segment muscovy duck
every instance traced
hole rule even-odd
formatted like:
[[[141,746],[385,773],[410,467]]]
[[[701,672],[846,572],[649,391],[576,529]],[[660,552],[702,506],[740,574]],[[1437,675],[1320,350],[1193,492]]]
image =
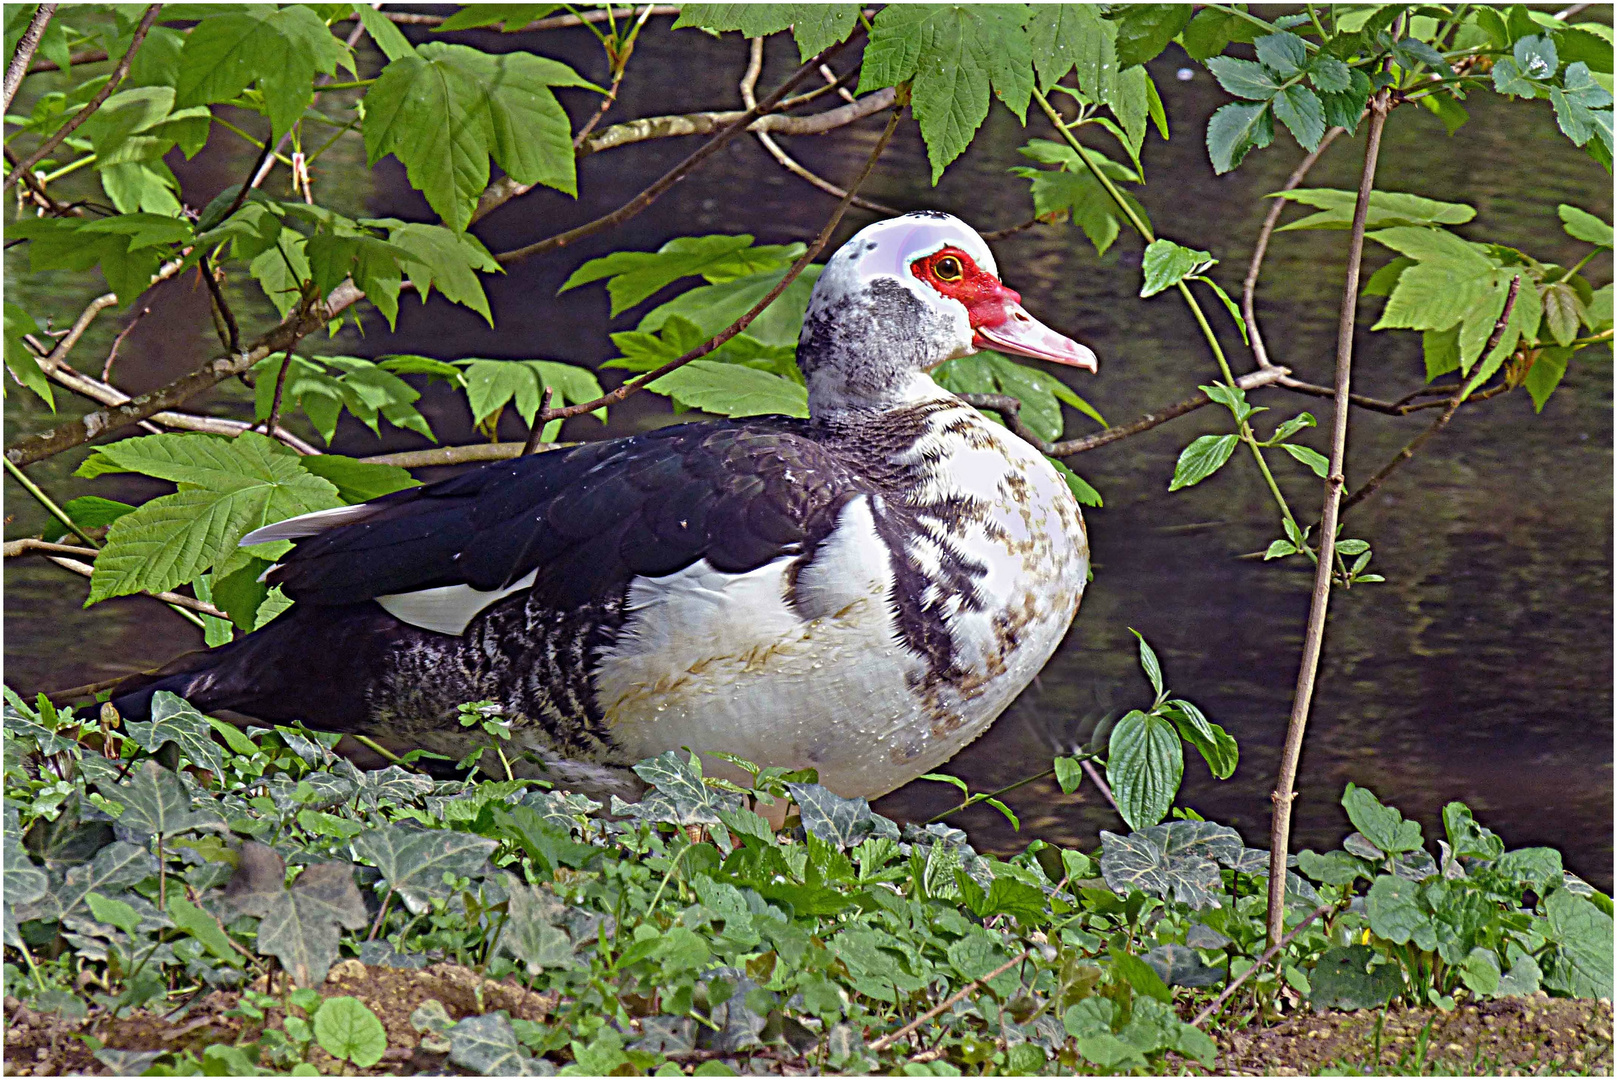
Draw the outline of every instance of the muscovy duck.
[[[491,699],[513,723],[513,743],[560,785],[599,794],[639,792],[627,765],[678,747],[729,752],[763,765],[817,768],[822,782],[845,797],[881,795],[939,765],[983,732],[1044,665],[1075,618],[1090,560],[1082,516],[1066,483],[1038,451],[935,383],[928,371],[984,347],[1096,370],[1092,351],[1036,322],[999,278],[991,251],[974,230],[949,214],[921,211],[862,229],[828,261],[811,295],[796,357],[808,386],[810,420],[771,417],[691,423],[488,465],[447,480],[260,528],[242,542],[297,541],[266,578],[297,602],[286,614],[238,641],[186,657],[125,685],[112,700],[126,718],[146,715],[153,693],[167,689],[198,705],[460,755],[473,738],[457,721],[457,705]],[[715,759],[712,772],[744,778]]]

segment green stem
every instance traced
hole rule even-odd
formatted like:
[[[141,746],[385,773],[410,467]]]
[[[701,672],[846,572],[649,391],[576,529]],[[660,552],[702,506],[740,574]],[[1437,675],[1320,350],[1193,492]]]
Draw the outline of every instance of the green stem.
[[[212,120],[234,133],[261,151],[265,148],[265,143],[257,139],[239,127],[215,114]],[[290,158],[276,151],[273,155],[278,162],[289,167],[291,163]]]
[[[1055,771],[1053,766],[1035,775],[1026,777],[1002,788],[991,792],[974,794],[960,804],[929,819],[924,824],[928,825],[940,822],[947,817],[992,798],[995,798],[1052,775]],[[1086,753],[1073,756],[1078,761],[1093,760],[1097,755]]]
[[[1596,248],[1592,250],[1568,271],[1563,276],[1561,280],[1566,280],[1578,272],[1598,255],[1601,248]]]
[[[1035,87],[1033,93],[1046,115],[1141,236],[1149,243],[1156,239],[1147,223],[1142,220],[1117,187],[1095,163],[1084,146],[1078,141],[1042,92]],[[1235,379],[1221,346],[1206,317],[1186,283],[1182,281],[1178,285],[1181,296],[1190,308],[1213,352],[1222,374],[1228,385],[1235,387]],[[1241,424],[1240,437],[1251,449],[1259,469],[1284,518],[1296,527],[1297,523],[1264,458],[1249,425],[1244,420]],[[1209,5],[1221,9],[1221,5]]]
[[[6,471],[38,502],[54,517],[91,548],[99,549],[102,545],[86,533],[52,500],[25,475],[20,468],[7,459],[0,459],[4,461]]]
[[[654,911],[667,885],[684,854],[696,846],[694,843],[687,842],[686,846],[679,851],[670,864],[661,881],[658,888],[646,910],[649,914]]]
[[[96,161],[98,156],[93,153],[76,160],[52,172],[40,177],[40,184],[48,184],[81,168]]]
[[[1242,19],[1262,28],[1268,33],[1273,33],[1277,30],[1272,24],[1237,7],[1224,4],[1208,4],[1207,7]],[[1302,39],[1307,50],[1311,52],[1319,51],[1319,46],[1315,44]]]
[[[20,950],[27,963],[33,978],[39,990],[43,991],[47,989],[46,985],[41,974],[26,945],[21,945]]]
[[[317,89],[322,93],[330,91],[335,91],[366,88],[373,85],[377,80],[376,78],[339,83],[320,84]]]
[[[311,165],[342,136],[353,128],[359,119],[357,115],[354,119],[345,124],[322,145],[316,152],[305,159],[305,167]]]

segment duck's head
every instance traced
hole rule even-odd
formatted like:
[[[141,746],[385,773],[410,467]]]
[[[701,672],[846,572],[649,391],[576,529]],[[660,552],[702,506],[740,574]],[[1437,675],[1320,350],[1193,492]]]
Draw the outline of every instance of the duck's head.
[[[811,295],[796,356],[808,383],[810,410],[817,416],[850,409],[886,409],[935,391],[925,373],[947,360],[986,348],[1096,371],[1097,361],[1092,350],[1038,322],[1021,306],[1019,294],[1001,283],[995,261],[982,237],[960,219],[941,212],[921,211],[879,222],[859,231],[828,261]]]

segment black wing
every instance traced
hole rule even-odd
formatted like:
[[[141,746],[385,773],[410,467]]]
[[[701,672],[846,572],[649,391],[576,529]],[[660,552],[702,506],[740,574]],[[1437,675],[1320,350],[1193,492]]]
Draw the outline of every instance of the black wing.
[[[765,420],[678,425],[623,439],[542,453],[474,469],[457,477],[375,499],[369,516],[301,540],[267,579],[296,601],[320,605],[354,604],[380,596],[442,586],[467,585],[483,591],[502,588],[537,570],[535,589],[559,606],[575,606],[621,590],[633,576],[666,576],[705,557],[717,570],[742,573],[784,556],[809,552],[828,534],[843,503],[869,487],[814,439],[801,421]]]

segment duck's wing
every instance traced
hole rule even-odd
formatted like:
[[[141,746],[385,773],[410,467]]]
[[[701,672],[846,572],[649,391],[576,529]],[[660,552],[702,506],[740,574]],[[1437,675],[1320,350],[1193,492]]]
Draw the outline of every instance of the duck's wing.
[[[545,452],[482,467],[451,479],[396,493],[353,507],[295,518],[254,532],[243,543],[290,539],[296,545],[266,577],[299,603],[334,606],[377,599],[398,618],[428,628],[457,634],[478,611],[502,596],[531,587],[558,609],[577,607],[622,591],[635,577],[661,577],[705,559],[715,570],[742,573],[780,558],[808,554],[830,532],[842,505],[868,487],[801,425],[787,420],[678,425],[625,439]]]

